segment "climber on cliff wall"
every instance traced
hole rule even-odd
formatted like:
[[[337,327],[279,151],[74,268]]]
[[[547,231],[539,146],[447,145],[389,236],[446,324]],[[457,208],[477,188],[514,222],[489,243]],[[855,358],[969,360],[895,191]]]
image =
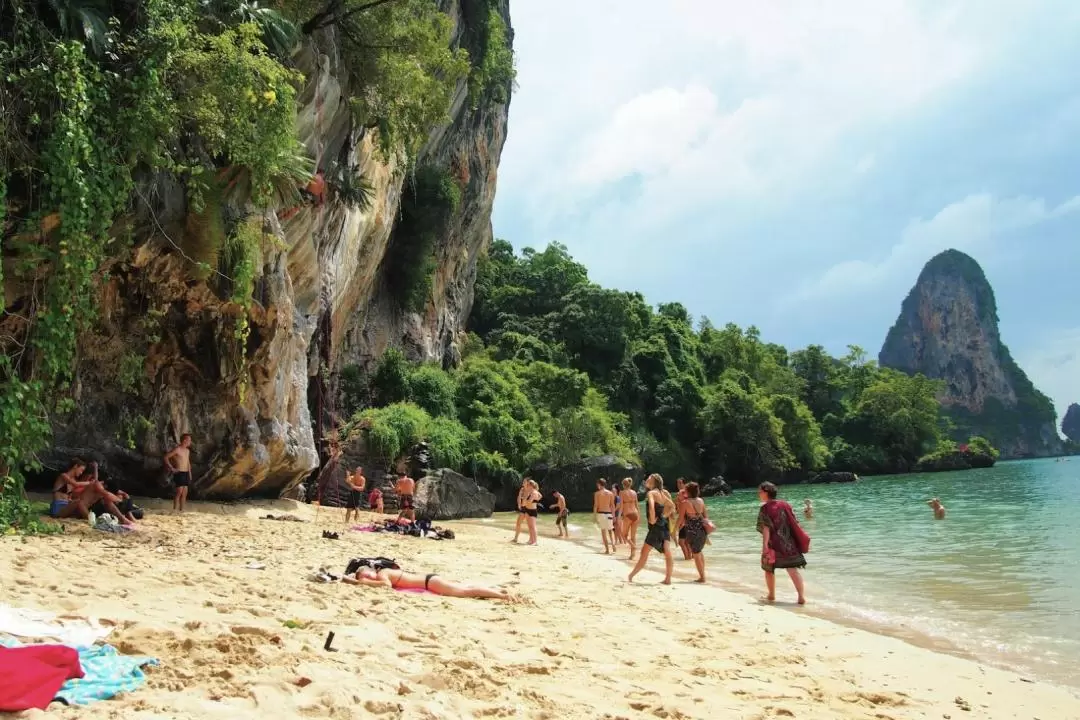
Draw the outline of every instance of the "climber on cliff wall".
[[[191,479],[190,449],[192,442],[190,433],[184,433],[180,439],[180,443],[164,456],[164,461],[166,466],[172,474],[172,480],[175,490],[173,501],[173,510],[180,512],[184,510]]]

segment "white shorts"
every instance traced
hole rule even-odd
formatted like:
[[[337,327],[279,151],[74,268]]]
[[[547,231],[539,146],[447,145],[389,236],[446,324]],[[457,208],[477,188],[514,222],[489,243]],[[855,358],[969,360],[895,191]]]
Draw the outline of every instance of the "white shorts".
[[[612,531],[614,526],[612,513],[601,512],[596,514],[596,522],[601,531]]]

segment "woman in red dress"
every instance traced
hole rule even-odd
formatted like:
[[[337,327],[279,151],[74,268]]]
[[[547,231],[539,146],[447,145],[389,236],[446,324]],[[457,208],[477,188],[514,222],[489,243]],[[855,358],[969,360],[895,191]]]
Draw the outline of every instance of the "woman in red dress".
[[[761,566],[765,573],[765,580],[768,593],[765,600],[772,603],[775,599],[775,569],[780,568],[786,569],[797,592],[799,605],[805,604],[804,587],[800,569],[806,567],[806,561],[803,553],[808,549],[809,539],[800,526],[789,503],[777,499],[777,488],[773,483],[765,482],[759,486],[759,498],[762,502],[757,521],[757,531],[763,535]]]

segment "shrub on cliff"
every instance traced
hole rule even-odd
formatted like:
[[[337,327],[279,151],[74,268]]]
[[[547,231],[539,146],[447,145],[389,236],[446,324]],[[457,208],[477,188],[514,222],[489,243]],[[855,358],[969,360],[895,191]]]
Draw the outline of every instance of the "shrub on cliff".
[[[990,445],[985,438],[974,436],[965,444],[959,444],[944,439],[936,450],[921,457],[916,464],[916,470],[923,472],[930,472],[992,467],[995,463],[1000,451]]]

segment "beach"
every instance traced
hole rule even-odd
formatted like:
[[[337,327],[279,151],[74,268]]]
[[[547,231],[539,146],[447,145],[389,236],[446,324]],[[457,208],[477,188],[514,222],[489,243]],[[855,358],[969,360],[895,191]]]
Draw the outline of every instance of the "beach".
[[[506,530],[476,522],[440,523],[455,530],[456,539],[444,541],[348,531],[341,510],[280,501],[230,504],[193,503],[182,517],[166,512],[167,503],[151,501],[141,531],[124,536],[101,533],[75,522],[62,537],[4,538],[0,545],[0,604],[97,619],[114,628],[107,640],[124,653],[157,657],[140,690],[82,708],[51,707],[48,717],[70,718],[402,717],[637,718],[958,718],[1080,720],[1080,699],[1075,691],[812,616],[791,605],[764,606],[750,596],[676,580],[672,587],[657,585],[662,562],[655,554],[635,585],[625,583],[628,566],[585,545],[542,536],[538,547],[511,544]],[[522,603],[460,599],[310,581],[307,576],[320,564],[339,574],[350,557],[388,556],[413,572],[439,574],[447,579],[503,586],[527,599]],[[261,520],[268,513],[292,513],[307,522]],[[779,599],[793,599],[785,577],[779,577]],[[327,633],[333,631],[333,652],[323,649]],[[813,603],[813,554],[807,589]],[[324,529],[339,532],[337,541],[322,538]]]

